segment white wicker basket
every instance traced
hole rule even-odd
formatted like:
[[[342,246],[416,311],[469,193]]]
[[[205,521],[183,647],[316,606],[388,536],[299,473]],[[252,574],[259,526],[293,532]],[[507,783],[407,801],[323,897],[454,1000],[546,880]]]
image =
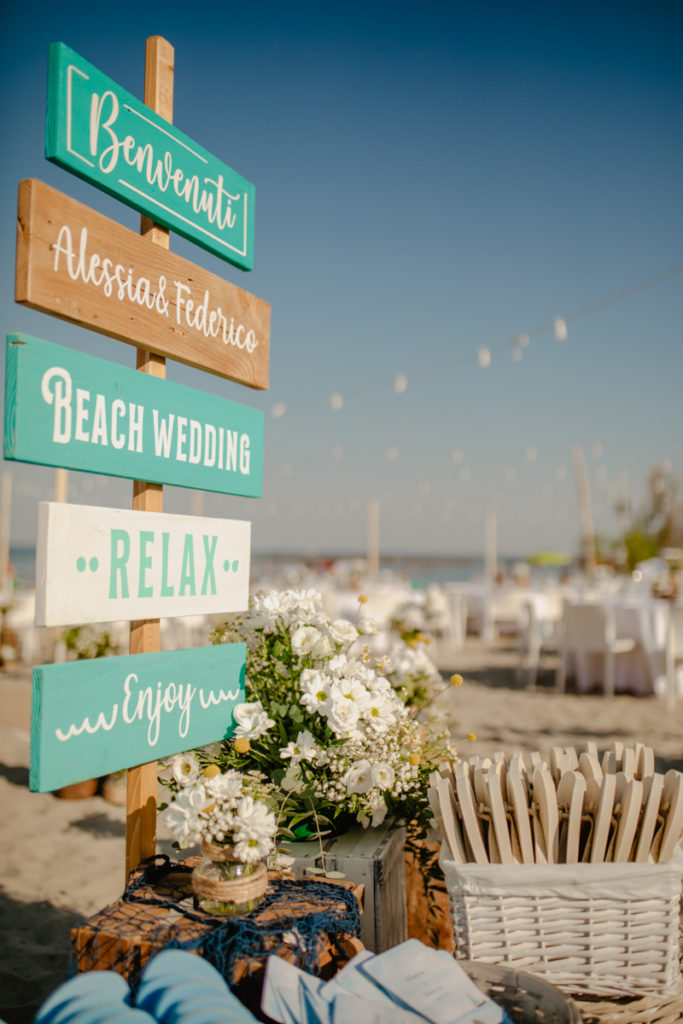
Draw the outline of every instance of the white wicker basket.
[[[449,894],[455,935],[456,957],[523,970],[545,978],[565,991],[598,995],[667,995],[675,991],[679,978],[679,923],[681,888],[681,862],[660,864],[495,865],[457,864],[442,857],[441,862]]]

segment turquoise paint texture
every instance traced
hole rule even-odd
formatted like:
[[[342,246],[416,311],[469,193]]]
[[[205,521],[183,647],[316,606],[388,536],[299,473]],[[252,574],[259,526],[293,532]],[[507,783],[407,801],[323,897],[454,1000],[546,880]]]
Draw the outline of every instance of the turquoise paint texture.
[[[246,271],[253,268],[255,187],[62,43],[53,43],[49,55],[46,142],[46,157],[153,219]]]
[[[31,733],[30,790],[45,792],[202,746],[229,736],[234,732],[233,708],[244,701],[246,644],[234,643],[192,649],[86,660],[35,667],[33,674],[33,699]]]
[[[262,493],[263,469],[263,412],[252,408],[22,334],[12,335],[7,338],[6,365],[4,458],[240,496],[259,497]]]

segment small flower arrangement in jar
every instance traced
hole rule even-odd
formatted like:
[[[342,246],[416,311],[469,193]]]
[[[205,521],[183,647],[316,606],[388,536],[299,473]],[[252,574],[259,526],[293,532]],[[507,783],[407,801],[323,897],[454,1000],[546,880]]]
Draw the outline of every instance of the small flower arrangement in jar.
[[[178,755],[170,761],[170,776],[163,781],[174,794],[164,811],[163,822],[173,834],[180,850],[202,844],[203,859],[193,872],[193,888],[200,907],[211,914],[242,914],[255,909],[267,888],[266,858],[273,851],[277,825],[270,798],[272,788],[258,772],[241,772],[230,768],[222,772],[215,763],[202,769],[194,753]]]

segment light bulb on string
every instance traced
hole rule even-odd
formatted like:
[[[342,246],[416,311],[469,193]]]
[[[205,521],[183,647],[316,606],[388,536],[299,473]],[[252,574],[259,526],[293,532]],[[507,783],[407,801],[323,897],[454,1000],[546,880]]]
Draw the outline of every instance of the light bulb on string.
[[[334,411],[338,411],[342,409],[344,404],[342,395],[336,393],[331,394],[329,399],[331,407]]]
[[[399,449],[394,446],[390,446],[386,451],[386,458],[390,461],[396,461],[399,456]]]
[[[279,419],[285,414],[287,406],[282,402],[277,402],[271,409],[271,417],[275,419]]]
[[[333,459],[337,460],[343,457],[343,450],[342,446],[337,444],[332,447],[331,451],[331,455]]]
[[[538,451],[536,447],[530,446],[525,449],[525,457],[528,462],[535,462],[538,457]]]
[[[399,374],[395,377],[393,386],[396,394],[402,394],[406,391],[408,382],[407,377],[403,374]]]
[[[523,350],[529,345],[530,339],[529,334],[524,333],[515,337],[512,342],[512,357],[513,361],[521,361],[523,354]]]
[[[553,329],[557,341],[562,341],[566,340],[568,334],[566,321],[560,317],[556,317],[553,322]]]
[[[457,464],[461,464],[464,460],[464,453],[463,449],[459,448],[453,449],[451,457],[453,462]]]
[[[477,355],[477,359],[478,363],[481,368],[488,368],[491,363],[491,354],[490,350],[486,347],[481,347],[478,351]]]

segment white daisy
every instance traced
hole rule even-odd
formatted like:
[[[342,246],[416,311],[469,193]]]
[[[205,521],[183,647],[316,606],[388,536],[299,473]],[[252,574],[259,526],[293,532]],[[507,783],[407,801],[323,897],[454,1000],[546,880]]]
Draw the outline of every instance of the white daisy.
[[[172,759],[170,765],[171,771],[176,782],[183,787],[194,783],[199,777],[201,773],[201,769],[195,754],[191,752],[177,755]]]
[[[254,740],[265,734],[276,723],[267,715],[262,706],[260,700],[243,703],[235,707],[233,711],[233,717],[239,723],[233,735],[245,737],[250,740]]]

